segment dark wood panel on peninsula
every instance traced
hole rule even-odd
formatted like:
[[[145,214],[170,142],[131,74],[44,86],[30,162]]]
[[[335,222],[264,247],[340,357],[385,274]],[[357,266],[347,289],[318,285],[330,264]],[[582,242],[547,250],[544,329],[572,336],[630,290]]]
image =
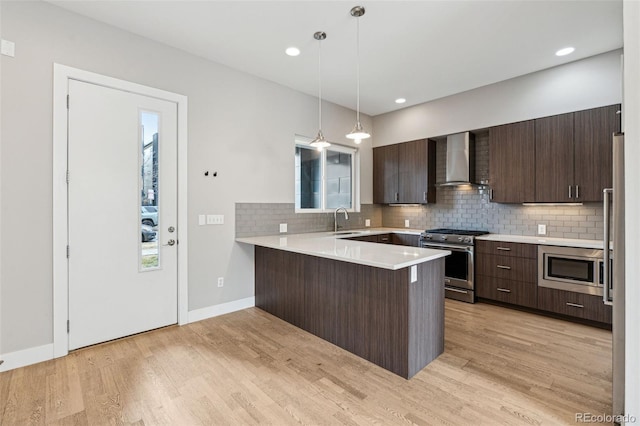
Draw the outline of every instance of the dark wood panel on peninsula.
[[[417,282],[410,283],[410,267],[397,270],[390,270],[256,246],[255,255],[256,306],[307,331],[405,378],[410,378],[444,351],[444,288],[440,284],[444,277],[444,258],[417,264]]]

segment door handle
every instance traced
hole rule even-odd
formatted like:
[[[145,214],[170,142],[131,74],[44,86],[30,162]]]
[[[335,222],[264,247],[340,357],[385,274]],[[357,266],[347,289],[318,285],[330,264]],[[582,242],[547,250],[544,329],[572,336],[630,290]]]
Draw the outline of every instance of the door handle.
[[[163,246],[172,246],[176,244],[176,241],[173,239],[171,239],[167,241],[167,244],[163,244]]]

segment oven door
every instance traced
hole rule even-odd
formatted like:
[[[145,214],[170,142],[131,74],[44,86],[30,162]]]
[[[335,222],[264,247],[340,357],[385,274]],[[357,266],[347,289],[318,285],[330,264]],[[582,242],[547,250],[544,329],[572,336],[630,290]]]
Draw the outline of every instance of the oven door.
[[[473,261],[473,247],[459,246],[427,242],[423,242],[422,247],[426,248],[441,249],[451,251],[451,255],[445,257],[445,281],[444,283],[446,287],[454,287],[463,289],[474,290],[473,279],[474,272]]]

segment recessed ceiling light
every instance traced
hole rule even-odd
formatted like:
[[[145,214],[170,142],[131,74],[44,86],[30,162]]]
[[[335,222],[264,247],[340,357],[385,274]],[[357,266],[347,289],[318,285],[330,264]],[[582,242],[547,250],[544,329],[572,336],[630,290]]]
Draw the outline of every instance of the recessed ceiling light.
[[[406,102],[406,99],[404,98],[399,98],[395,100],[395,103],[400,104],[402,104]]]
[[[557,57],[558,56],[565,56],[570,54],[574,52],[576,48],[572,47],[567,47],[559,50],[555,53]]]
[[[285,50],[286,54],[290,56],[297,56],[300,54],[300,50],[298,48],[294,47],[290,47]]]

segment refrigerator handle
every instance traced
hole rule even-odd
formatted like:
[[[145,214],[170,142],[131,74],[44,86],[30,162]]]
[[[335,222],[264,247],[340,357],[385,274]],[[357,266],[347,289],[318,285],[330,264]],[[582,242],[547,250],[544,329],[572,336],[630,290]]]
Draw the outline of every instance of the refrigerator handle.
[[[609,248],[610,234],[610,204],[611,194],[613,193],[613,189],[607,188],[603,190],[604,199],[603,202],[604,224],[603,251],[603,303],[607,305],[612,305],[612,301],[610,299],[610,252]]]

